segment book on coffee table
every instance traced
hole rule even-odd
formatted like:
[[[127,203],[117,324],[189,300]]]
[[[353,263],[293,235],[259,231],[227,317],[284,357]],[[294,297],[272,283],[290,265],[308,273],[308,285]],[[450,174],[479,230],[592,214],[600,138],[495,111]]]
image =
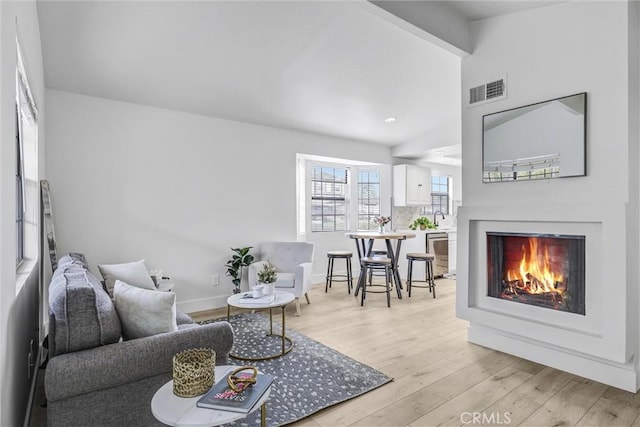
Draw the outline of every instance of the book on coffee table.
[[[253,297],[252,293],[247,293],[242,296],[240,300],[243,304],[269,304],[275,301],[275,294],[265,295],[258,297]]]
[[[241,392],[235,392],[228,385],[226,376],[215,384],[212,389],[202,396],[196,403],[197,407],[244,413],[249,413],[271,385],[275,377],[268,374],[258,373],[256,379],[256,383],[243,389]],[[247,376],[252,376],[248,373]],[[239,374],[242,376],[246,374]]]

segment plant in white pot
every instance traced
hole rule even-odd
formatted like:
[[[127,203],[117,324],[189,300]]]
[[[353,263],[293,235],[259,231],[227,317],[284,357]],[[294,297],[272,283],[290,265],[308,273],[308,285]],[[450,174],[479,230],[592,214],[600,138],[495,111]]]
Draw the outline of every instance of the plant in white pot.
[[[267,263],[263,265],[262,269],[257,272],[257,283],[263,285],[263,292],[266,296],[274,293],[275,283],[277,279],[277,273],[275,268],[272,264],[267,262]]]

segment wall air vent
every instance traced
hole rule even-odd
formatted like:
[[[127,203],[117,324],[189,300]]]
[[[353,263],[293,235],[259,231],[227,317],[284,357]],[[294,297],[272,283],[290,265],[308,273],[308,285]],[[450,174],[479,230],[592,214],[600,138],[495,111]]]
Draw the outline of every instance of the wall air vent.
[[[469,89],[469,100],[468,107],[506,98],[506,78],[500,78],[500,79],[477,86]]]

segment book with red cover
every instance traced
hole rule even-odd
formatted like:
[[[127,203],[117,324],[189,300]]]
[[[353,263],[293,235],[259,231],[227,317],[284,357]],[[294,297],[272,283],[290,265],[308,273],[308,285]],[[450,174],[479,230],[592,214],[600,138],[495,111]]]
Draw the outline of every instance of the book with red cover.
[[[221,410],[245,413],[249,413],[271,385],[274,379],[274,376],[262,373],[258,373],[255,384],[247,387],[239,393],[232,390],[227,383],[227,376],[222,377],[212,388],[197,401],[196,406],[198,407]],[[252,375],[244,372],[238,375],[250,377]]]

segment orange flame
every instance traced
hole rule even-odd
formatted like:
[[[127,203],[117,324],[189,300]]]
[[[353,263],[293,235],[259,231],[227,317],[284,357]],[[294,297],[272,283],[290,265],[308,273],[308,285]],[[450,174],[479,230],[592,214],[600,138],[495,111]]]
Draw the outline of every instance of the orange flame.
[[[527,251],[523,244],[522,249],[523,255],[518,270],[507,270],[507,280],[510,282],[519,281],[518,290],[530,294],[556,293],[561,294],[564,292],[564,288],[557,286],[563,282],[563,275],[552,271],[550,267],[550,259],[547,245],[542,250],[538,248],[538,240],[535,238],[529,238],[529,257],[527,260]]]

